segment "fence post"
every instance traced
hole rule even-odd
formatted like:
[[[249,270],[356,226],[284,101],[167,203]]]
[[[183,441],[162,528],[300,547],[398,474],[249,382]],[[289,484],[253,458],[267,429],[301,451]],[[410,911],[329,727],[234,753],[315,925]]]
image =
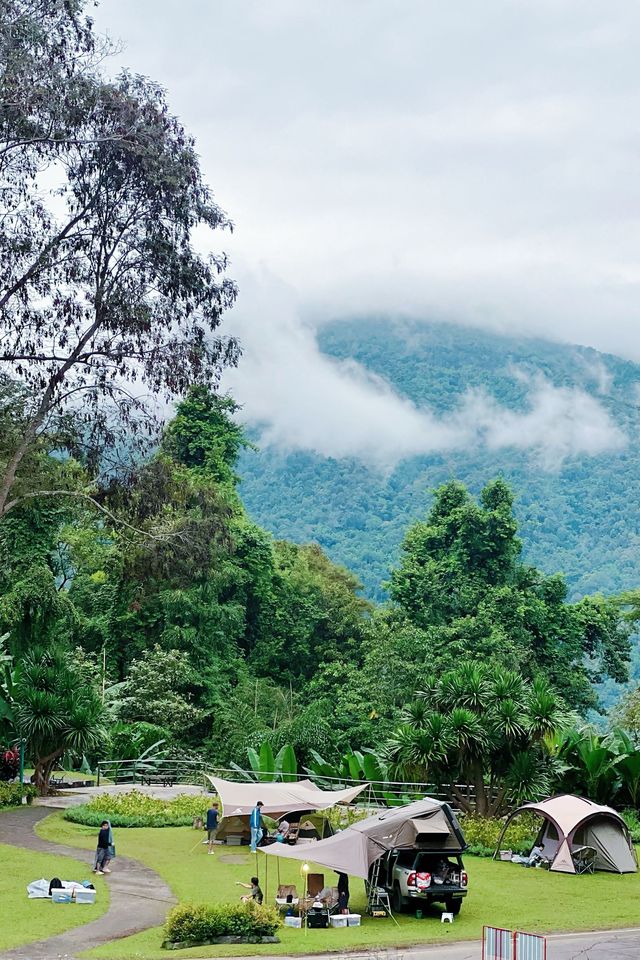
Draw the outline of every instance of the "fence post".
[[[100,785],[100,778],[101,774],[100,761],[97,766],[97,773],[96,786],[99,787]]]

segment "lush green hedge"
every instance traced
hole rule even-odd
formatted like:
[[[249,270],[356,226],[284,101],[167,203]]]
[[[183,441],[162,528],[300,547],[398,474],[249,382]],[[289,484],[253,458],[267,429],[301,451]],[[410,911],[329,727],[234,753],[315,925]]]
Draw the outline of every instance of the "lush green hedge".
[[[276,908],[250,903],[227,904],[187,903],[175,907],[168,915],[165,927],[167,940],[175,943],[204,942],[227,936],[235,937],[258,938],[274,935],[282,921]]]
[[[622,811],[622,815],[629,829],[632,841],[636,844],[640,844],[640,818],[637,811],[632,809],[629,809]]]
[[[23,796],[26,796],[28,803],[31,803],[37,792],[33,786],[29,785],[11,784],[0,782],[0,808],[12,807],[21,805]]]
[[[97,828],[105,818],[110,820],[113,827],[151,827],[190,826],[194,817],[204,817],[212,799],[204,795],[195,796],[182,794],[172,800],[165,801],[153,798],[137,790],[133,790],[126,793],[113,795],[101,794],[91,799],[87,804],[67,809],[63,817],[69,821]]]
[[[461,815],[459,819],[470,853],[480,856],[493,856],[504,824],[504,820],[493,818],[486,818],[468,814]],[[501,845],[503,849],[510,849],[515,853],[528,853],[534,842],[540,827],[540,819],[530,815],[523,815],[515,820],[510,826]]]

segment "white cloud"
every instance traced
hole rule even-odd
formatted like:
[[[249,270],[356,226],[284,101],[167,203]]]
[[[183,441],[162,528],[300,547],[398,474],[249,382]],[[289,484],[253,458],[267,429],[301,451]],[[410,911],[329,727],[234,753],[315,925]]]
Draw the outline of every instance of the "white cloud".
[[[568,456],[593,455],[622,448],[627,440],[597,399],[580,389],[554,386],[541,375],[514,368],[512,373],[527,384],[528,408],[520,413],[503,407],[488,393],[472,389],[460,397],[454,412],[443,417],[399,394],[387,381],[369,372],[354,361],[338,361],[320,353],[313,329],[300,322],[293,292],[265,274],[261,278],[243,277],[244,296],[229,319],[229,326],[240,333],[245,352],[240,368],[224,378],[243,404],[242,418],[260,428],[260,446],[276,446],[284,450],[308,450],[333,458],[356,457],[382,469],[392,468],[398,461],[411,456],[483,446],[493,450],[515,448],[528,450],[547,469],[556,469]]]

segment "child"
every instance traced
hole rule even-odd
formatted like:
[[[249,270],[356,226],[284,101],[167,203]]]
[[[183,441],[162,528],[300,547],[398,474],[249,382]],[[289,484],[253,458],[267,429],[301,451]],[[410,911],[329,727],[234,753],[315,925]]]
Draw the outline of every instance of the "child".
[[[259,877],[252,877],[250,884],[248,884],[237,881],[235,884],[251,890],[250,896],[244,896],[240,899],[244,902],[251,900],[259,904],[263,904],[263,894],[259,885]]]
[[[113,837],[109,820],[103,820],[99,831],[94,869],[94,873],[99,874],[107,874],[111,872],[108,865],[111,859],[111,848],[113,844]]]

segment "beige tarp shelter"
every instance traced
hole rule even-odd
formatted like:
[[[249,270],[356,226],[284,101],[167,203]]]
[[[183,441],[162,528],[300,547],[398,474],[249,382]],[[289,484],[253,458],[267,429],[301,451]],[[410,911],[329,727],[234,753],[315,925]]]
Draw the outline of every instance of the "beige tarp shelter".
[[[207,779],[211,782],[222,804],[224,818],[235,816],[248,816],[260,800],[263,804],[262,813],[277,818],[296,812],[325,810],[337,804],[347,804],[352,802],[362,791],[368,787],[368,783],[342,790],[326,791],[320,789],[308,779],[292,783],[254,782],[242,782],[230,781],[207,775]]]
[[[350,826],[331,837],[301,848],[275,844],[260,849],[267,855],[312,862],[336,871],[367,879],[371,864],[388,850],[415,847],[426,849],[460,851],[466,846],[456,820],[447,804],[428,798],[404,806],[384,811]]]
[[[501,846],[506,830],[515,817],[526,812],[534,813],[544,818],[545,823],[536,842],[544,857],[550,861],[550,870],[575,874],[574,853],[578,848],[586,846],[595,849],[595,870],[624,873],[637,872],[637,860],[627,827],[621,816],[612,808],[598,805],[586,799],[569,795],[561,795],[536,803],[525,804],[514,811],[506,820],[494,858]]]

